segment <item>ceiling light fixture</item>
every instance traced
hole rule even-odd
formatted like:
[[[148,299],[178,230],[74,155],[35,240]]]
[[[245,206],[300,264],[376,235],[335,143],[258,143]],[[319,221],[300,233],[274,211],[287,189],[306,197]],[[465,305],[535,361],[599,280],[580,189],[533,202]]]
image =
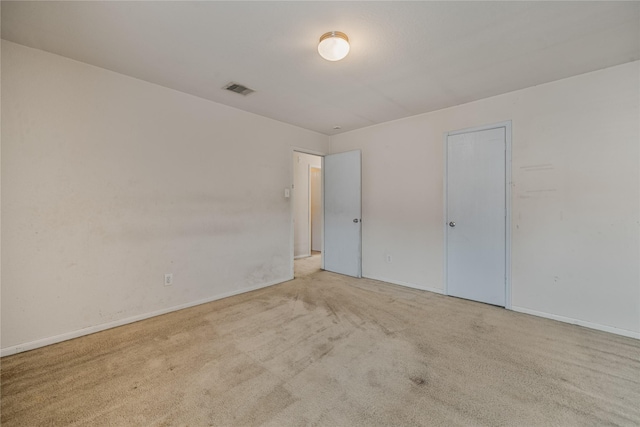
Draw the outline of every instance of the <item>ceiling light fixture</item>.
[[[349,41],[347,35],[338,31],[333,31],[323,34],[320,38],[318,48],[318,53],[325,59],[329,61],[337,61],[346,57],[350,49]]]

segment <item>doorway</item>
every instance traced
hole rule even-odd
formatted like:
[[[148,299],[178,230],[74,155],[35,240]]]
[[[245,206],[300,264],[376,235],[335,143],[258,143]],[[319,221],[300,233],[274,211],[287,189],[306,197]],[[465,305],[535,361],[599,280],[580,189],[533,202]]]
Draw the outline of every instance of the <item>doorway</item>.
[[[312,251],[318,254],[322,251],[322,224],[323,220],[322,197],[322,156],[294,151],[293,156],[293,183],[292,190],[294,234],[294,259],[306,258],[312,256]]]
[[[321,167],[310,166],[309,174],[310,190],[310,227],[311,251],[312,255],[316,255],[322,252],[322,225],[323,217],[322,194],[322,180]]]
[[[316,258],[320,263],[320,269],[361,278],[361,154],[359,150],[327,155],[310,152],[304,149],[292,148],[292,181],[291,192],[285,189],[285,198],[291,196],[291,278],[295,277],[294,261],[299,264],[302,259]]]
[[[510,308],[510,205],[511,121],[500,124],[446,133],[445,138],[445,290],[448,295]]]

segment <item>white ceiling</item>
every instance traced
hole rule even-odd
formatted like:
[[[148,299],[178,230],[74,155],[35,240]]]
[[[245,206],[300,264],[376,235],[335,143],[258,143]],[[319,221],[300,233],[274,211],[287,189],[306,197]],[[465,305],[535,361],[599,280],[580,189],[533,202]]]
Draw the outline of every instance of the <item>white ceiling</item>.
[[[109,2],[95,1],[73,2],[1,2],[2,38],[64,56],[284,122],[330,135],[463,103],[623,63],[640,59],[640,2],[376,2],[240,2]],[[341,62],[327,62],[316,51],[319,36],[334,29],[349,34],[352,52]],[[231,80],[257,90],[247,98],[221,89]]]

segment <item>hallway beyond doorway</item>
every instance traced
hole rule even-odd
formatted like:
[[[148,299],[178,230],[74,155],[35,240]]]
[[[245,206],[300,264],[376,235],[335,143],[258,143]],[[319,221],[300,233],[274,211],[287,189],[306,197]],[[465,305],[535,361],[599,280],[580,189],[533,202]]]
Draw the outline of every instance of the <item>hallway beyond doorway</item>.
[[[317,272],[321,271],[321,252],[317,251],[312,251],[311,256],[304,258],[296,259],[294,263],[294,272],[295,278],[298,278],[310,275]]]

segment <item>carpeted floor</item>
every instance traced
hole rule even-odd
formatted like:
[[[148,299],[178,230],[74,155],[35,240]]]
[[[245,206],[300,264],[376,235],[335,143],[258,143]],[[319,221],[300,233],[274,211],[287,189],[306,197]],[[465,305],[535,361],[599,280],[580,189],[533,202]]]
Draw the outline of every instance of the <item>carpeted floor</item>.
[[[364,279],[357,280],[316,269],[318,256],[296,261],[296,280],[2,359],[1,372],[1,420],[3,426],[78,425],[301,426],[476,425],[547,426],[640,425],[640,341],[521,314],[481,304]]]

